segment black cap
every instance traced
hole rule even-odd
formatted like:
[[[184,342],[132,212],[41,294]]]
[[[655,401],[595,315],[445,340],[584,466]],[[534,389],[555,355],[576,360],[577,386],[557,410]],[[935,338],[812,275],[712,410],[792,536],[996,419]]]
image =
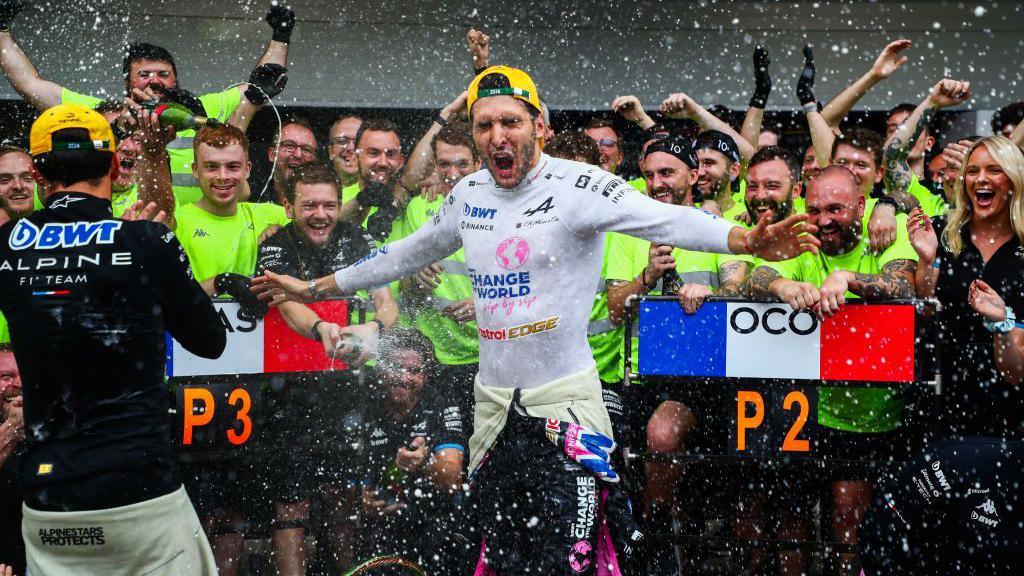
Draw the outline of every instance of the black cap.
[[[726,156],[726,158],[735,163],[740,161],[740,157],[738,147],[734,139],[729,135],[717,130],[707,130],[698,135],[693,146],[694,150],[711,149],[719,152]]]
[[[663,152],[671,155],[683,161],[689,168],[694,169],[698,168],[698,163],[691,140],[681,135],[671,135],[667,137],[658,139],[650,144],[647,149],[645,157],[655,152]]]

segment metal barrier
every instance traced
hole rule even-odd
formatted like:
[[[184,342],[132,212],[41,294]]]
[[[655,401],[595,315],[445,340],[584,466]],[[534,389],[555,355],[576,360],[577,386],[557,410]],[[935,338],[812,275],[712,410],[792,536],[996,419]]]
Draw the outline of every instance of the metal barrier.
[[[674,386],[733,391],[734,400],[721,407],[728,430],[726,445],[700,454],[645,454],[644,446],[632,446],[627,459],[627,475],[642,478],[644,461],[681,461],[691,465],[707,464],[759,468],[803,467],[822,471],[843,467],[881,466],[895,464],[835,460],[816,452],[811,434],[817,419],[818,387],[895,387],[918,399],[942,392],[934,336],[928,325],[937,302],[908,300],[873,303],[849,302],[832,318],[818,319],[811,311],[793,311],[787,304],[711,298],[693,315],[686,314],[674,296],[640,298],[634,315],[627,304],[625,345],[624,407],[635,409],[638,386]],[[849,547],[837,542],[709,537],[698,534],[652,534],[652,540],[676,542],[685,546],[707,549],[722,545],[729,550],[754,546],[770,549],[812,549],[829,553],[848,551]],[[639,370],[634,372],[631,335],[638,337]]]

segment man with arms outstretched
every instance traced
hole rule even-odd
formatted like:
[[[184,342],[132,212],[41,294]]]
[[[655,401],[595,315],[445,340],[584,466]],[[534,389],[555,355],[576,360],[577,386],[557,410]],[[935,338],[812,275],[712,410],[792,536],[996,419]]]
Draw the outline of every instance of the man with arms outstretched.
[[[470,85],[468,103],[475,146],[489,168],[463,178],[448,195],[441,211],[426,225],[401,241],[381,247],[353,266],[311,282],[269,273],[254,280],[254,290],[275,303],[310,300],[359,288],[374,286],[418,271],[463,246],[472,283],[480,343],[480,370],[475,383],[475,428],[469,445],[477,514],[485,544],[482,560],[493,573],[594,574],[599,521],[597,478],[613,483],[619,478],[606,462],[614,444],[597,372],[586,338],[587,323],[599,276],[606,231],[615,231],[694,250],[756,254],[769,259],[788,258],[817,247],[801,215],[771,226],[765,222],[749,232],[691,207],[669,206],[643,196],[618,177],[592,166],[546,156],[538,146],[544,128],[536,86],[524,71],[496,65],[483,71]]]

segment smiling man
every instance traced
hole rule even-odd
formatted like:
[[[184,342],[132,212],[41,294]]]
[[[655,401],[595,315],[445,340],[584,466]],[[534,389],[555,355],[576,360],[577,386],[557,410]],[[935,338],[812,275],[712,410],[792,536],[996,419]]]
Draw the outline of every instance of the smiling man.
[[[239,202],[239,197],[252,167],[248,157],[248,142],[244,133],[229,124],[214,128],[205,128],[198,133],[195,142],[195,176],[204,196],[195,203],[179,207],[168,221],[189,257],[196,278],[208,295],[228,294],[247,307],[258,308],[245,289],[256,264],[258,238],[267,227],[273,225],[286,225],[289,221],[284,208],[276,204]]]
[[[6,145],[0,147],[0,208],[2,212],[0,216],[0,223],[25,217],[32,213],[36,207],[34,193],[36,181],[32,171],[32,159],[23,149]]]
[[[475,428],[470,443],[471,470],[475,471],[474,487],[485,546],[481,562],[497,573],[594,574],[599,524],[594,521],[599,493],[597,480],[616,482],[618,477],[608,464],[612,432],[596,367],[585,335],[599,276],[606,231],[617,231],[688,249],[725,253],[754,253],[771,259],[788,258],[816,247],[803,216],[747,231],[691,207],[665,205],[644,196],[621,179],[596,167],[544,155],[539,144],[544,127],[536,85],[524,71],[495,65],[480,73],[468,87],[468,101],[474,145],[489,167],[464,178],[450,191],[440,212],[412,235],[379,249],[355,265],[310,282],[270,273],[254,280],[254,290],[275,303],[302,301],[373,286],[411,274],[463,247],[471,279],[480,343],[480,370],[475,383]],[[538,524],[531,517],[550,519]],[[527,490],[536,496],[524,500]]]

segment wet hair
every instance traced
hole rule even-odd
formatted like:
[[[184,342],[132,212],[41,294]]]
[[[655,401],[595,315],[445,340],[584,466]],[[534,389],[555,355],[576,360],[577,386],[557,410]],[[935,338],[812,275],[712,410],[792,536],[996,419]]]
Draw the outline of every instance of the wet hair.
[[[1007,125],[1017,125],[1024,121],[1024,101],[1009,104],[996,111],[993,115],[990,123],[994,134],[999,134]]]
[[[340,123],[346,120],[351,119],[358,119],[362,124],[363,118],[355,114],[346,114],[337,118],[331,125],[330,130],[333,131],[334,127]]]
[[[577,160],[596,166],[600,164],[600,155],[596,143],[589,136],[577,131],[568,131],[557,135],[545,145],[544,152],[553,157],[576,161]]]
[[[229,124],[223,124],[216,127],[203,127],[197,134],[194,139],[193,147],[195,157],[198,158],[200,145],[204,143],[211,147],[221,149],[233,144],[239,144],[244,152],[246,159],[248,159],[248,141],[245,133],[236,127]]]
[[[511,83],[504,74],[497,72],[493,72],[481,78],[478,84],[478,90],[485,90],[499,88],[511,88]],[[535,108],[529,103],[518,98],[515,98],[527,111],[534,121],[540,116],[541,111]]]
[[[436,158],[436,146],[437,142],[442,142],[451,146],[460,146],[469,148],[472,154],[474,160],[478,159],[478,153],[473,141],[469,125],[461,120],[451,120],[437,132],[430,143]]]
[[[622,136],[620,131],[616,126],[614,121],[604,116],[596,116],[589,119],[585,126],[584,130],[587,130],[595,128],[610,128],[615,134],[617,139],[621,142]]]
[[[978,148],[984,146],[994,161],[1000,166],[1011,183],[1010,200],[1010,214],[1011,226],[1020,243],[1024,243],[1024,181],[1024,152],[1009,139],[1001,135],[995,135],[975,141],[965,156],[969,160],[964,162],[959,171],[953,187],[951,207],[947,216],[947,224],[942,233],[941,241],[955,256],[959,256],[963,248],[962,228],[969,223],[972,217],[972,207],[966,191],[965,176],[970,157]]]
[[[757,151],[750,159],[747,169],[748,171],[756,165],[778,159],[784,162],[789,172],[792,179],[792,184],[800,182],[802,170],[801,163],[789,150],[780,146],[767,146]]]
[[[297,197],[297,186],[300,184],[329,184],[333,186],[340,200],[341,188],[340,183],[336,174],[332,167],[320,161],[316,161],[311,163],[296,167],[292,172],[286,183],[285,192],[285,196],[290,204],[294,205]]]
[[[839,146],[844,144],[860,150],[868,152],[872,155],[876,169],[882,168],[882,159],[884,143],[884,139],[876,131],[861,127],[852,127],[843,130],[843,133],[839,135],[835,138],[831,152],[831,159],[834,159]]]
[[[369,131],[386,132],[395,133],[397,137],[399,133],[398,127],[396,123],[388,119],[378,117],[364,120],[356,134],[355,141],[357,150],[360,146],[359,145],[364,134]]]
[[[94,186],[109,172],[115,156],[111,151],[90,149],[58,149],[38,155],[33,158],[34,165],[44,180],[51,184],[56,184],[67,187],[79,182],[88,182]],[[89,132],[86,128],[66,128],[53,132],[52,137],[55,142],[92,142]]]
[[[401,327],[392,327],[380,336],[380,342],[378,348],[378,367],[386,367],[393,356],[402,351],[414,351],[422,357],[424,373],[428,376],[428,382],[436,378],[438,374],[438,364],[434,354],[434,348],[430,341],[418,331]]]
[[[24,155],[28,157],[31,163],[31,156],[28,151],[23,148],[7,143],[2,143],[0,146],[0,158],[15,153],[19,153]]]
[[[845,166],[833,164],[822,169],[809,186],[813,187],[815,183],[819,183],[829,176],[834,174],[842,177],[848,180],[853,190],[859,194],[859,188],[861,184],[860,179],[854,172]]]
[[[303,116],[295,114],[289,114],[282,118],[281,127],[281,131],[276,131],[273,140],[275,143],[280,139],[285,127],[291,125],[298,125],[308,130],[314,134],[314,143],[315,141],[315,132],[311,123],[308,119]]]
[[[126,47],[122,70],[124,76],[127,81],[132,64],[139,61],[160,61],[170,64],[175,75],[177,78],[177,72],[175,62],[171,53],[167,50],[159,46],[142,42],[130,44]]]

